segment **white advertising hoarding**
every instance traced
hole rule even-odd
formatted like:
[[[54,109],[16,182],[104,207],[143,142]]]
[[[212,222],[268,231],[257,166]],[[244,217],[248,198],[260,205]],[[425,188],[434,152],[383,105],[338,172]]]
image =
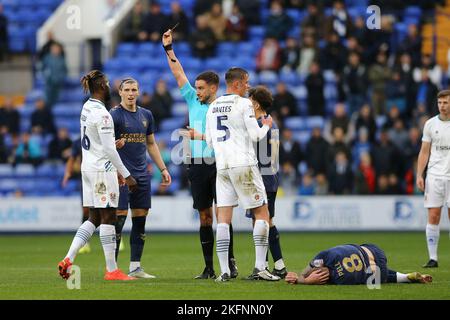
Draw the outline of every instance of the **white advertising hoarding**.
[[[324,196],[322,197],[287,197],[277,199],[275,221],[278,228],[283,231],[375,231],[381,230],[390,231],[424,230],[427,218],[426,211],[423,206],[423,196]],[[0,232],[56,232],[75,231],[81,223],[81,204],[79,198],[1,198],[0,203]],[[147,231],[198,231],[199,225],[198,213],[192,208],[192,199],[188,197],[153,197],[151,213],[147,219]],[[245,217],[244,211],[237,207],[234,212],[233,223],[234,230],[251,230],[251,220]],[[450,228],[445,207],[441,221],[441,231]],[[125,230],[129,230],[131,225],[131,219],[127,219]]]

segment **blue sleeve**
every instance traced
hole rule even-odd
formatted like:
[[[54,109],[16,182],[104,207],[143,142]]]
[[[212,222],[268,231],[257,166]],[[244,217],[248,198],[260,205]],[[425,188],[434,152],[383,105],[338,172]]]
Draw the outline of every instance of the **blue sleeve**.
[[[150,110],[146,110],[147,112],[146,111],[148,122],[147,130],[146,134],[147,136],[153,134],[155,130],[155,125],[154,118],[151,111]]]
[[[187,82],[184,86],[180,88],[180,90],[181,94],[187,103],[188,107],[190,109],[197,100],[197,97],[195,89],[193,88],[189,82]]]
[[[310,267],[315,268],[313,267],[317,267],[326,266],[328,253],[327,251],[322,251],[314,257],[315,258],[310,261]]]

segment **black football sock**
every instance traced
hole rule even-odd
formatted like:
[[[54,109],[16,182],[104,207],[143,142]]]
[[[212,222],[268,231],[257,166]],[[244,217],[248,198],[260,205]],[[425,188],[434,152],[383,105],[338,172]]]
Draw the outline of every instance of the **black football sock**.
[[[116,262],[118,258],[119,248],[121,240],[122,230],[126,220],[127,216],[125,215],[121,215],[117,216],[117,221],[115,225],[116,235],[116,250],[115,252]]]
[[[397,272],[392,270],[388,269],[387,279],[387,283],[397,283]]]
[[[230,240],[229,247],[229,260],[234,259],[233,242],[233,228],[231,222],[229,225]]]
[[[282,259],[282,254],[280,245],[279,234],[277,229],[276,226],[272,226],[269,230],[269,245],[271,254],[274,262],[279,261],[277,260]]]
[[[214,235],[212,226],[200,226],[200,239],[202,247],[203,254],[206,267],[213,269],[213,257],[214,239]]]
[[[132,227],[130,236],[130,240],[131,254],[130,262],[140,262],[141,260],[145,242],[145,230],[146,216],[142,216],[138,217],[132,217]]]

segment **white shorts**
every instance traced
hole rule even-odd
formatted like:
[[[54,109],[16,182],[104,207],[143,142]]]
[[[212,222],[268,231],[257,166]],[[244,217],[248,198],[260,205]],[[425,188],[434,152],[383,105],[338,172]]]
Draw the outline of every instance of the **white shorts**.
[[[260,173],[258,167],[254,166],[237,167],[233,168],[220,170],[217,171],[216,186],[217,207],[232,206],[238,206],[238,199],[245,210],[259,207],[267,203],[267,197],[261,174]]]
[[[82,172],[83,207],[104,208],[118,208],[119,190],[119,186],[117,172]]]
[[[424,204],[424,208],[437,208],[442,207],[446,205],[450,207],[450,180],[442,178],[431,176],[427,176],[425,181]]]

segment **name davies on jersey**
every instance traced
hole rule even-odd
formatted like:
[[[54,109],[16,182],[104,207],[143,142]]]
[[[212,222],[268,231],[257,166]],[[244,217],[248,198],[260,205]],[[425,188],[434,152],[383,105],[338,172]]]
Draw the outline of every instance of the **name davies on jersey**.
[[[232,107],[228,105],[229,106],[219,106],[213,107],[212,112],[213,113],[227,113],[231,112]]]

